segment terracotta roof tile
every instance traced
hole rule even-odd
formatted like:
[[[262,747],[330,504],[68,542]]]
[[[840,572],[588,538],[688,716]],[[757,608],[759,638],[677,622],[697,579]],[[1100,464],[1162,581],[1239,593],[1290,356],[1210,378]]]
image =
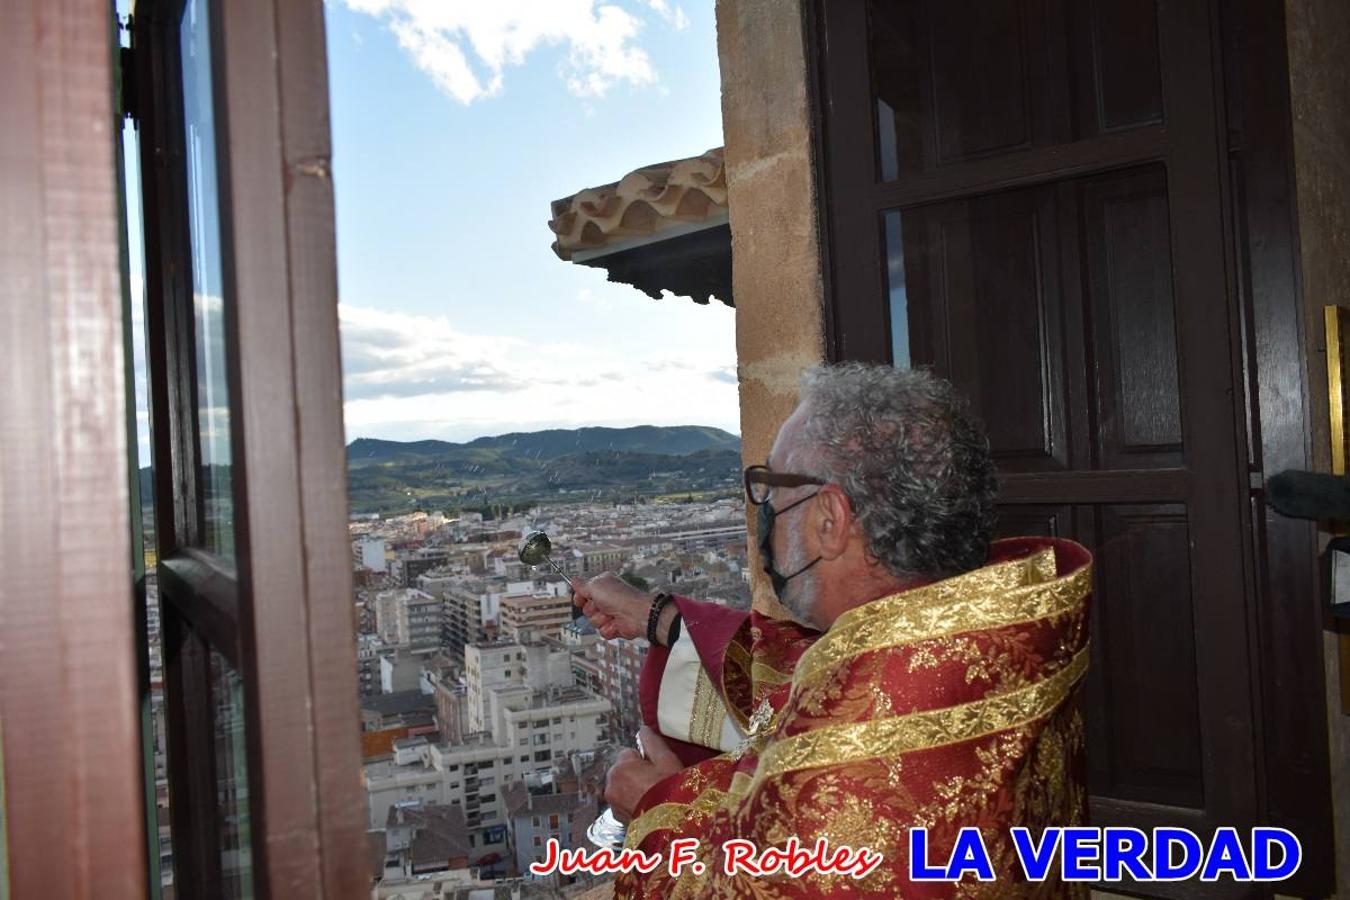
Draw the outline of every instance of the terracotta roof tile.
[[[556,236],[553,249],[561,259],[571,260],[574,252],[602,248],[622,239],[649,235],[683,224],[706,222],[712,224],[725,223],[727,211],[727,188],[722,148],[715,148],[699,156],[639,168],[615,183],[583,190],[572,196],[554,201],[549,226]]]

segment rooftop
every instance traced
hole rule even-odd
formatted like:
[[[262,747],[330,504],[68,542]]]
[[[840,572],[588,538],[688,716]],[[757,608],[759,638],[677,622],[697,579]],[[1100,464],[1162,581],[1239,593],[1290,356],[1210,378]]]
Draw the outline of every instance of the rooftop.
[[[447,861],[456,857],[467,857],[470,851],[467,827],[463,811],[456,805],[427,804],[423,805],[394,806],[390,808],[385,828],[410,827],[415,830],[410,850],[414,865]]]
[[[416,689],[385,694],[370,695],[360,700],[362,710],[374,712],[384,715],[403,715],[426,710],[434,710],[435,704],[434,699]]]
[[[586,798],[577,793],[553,793],[547,794],[530,792],[523,782],[517,781],[510,784],[503,793],[509,815],[514,819],[523,815],[540,815],[576,813],[580,809],[593,804]]]
[[[526,710],[534,710],[576,703],[602,701],[607,702],[584,688],[577,686],[555,686],[539,690],[535,690],[529,693],[527,703],[521,704],[518,698],[514,697],[504,704],[506,708],[514,712]]]

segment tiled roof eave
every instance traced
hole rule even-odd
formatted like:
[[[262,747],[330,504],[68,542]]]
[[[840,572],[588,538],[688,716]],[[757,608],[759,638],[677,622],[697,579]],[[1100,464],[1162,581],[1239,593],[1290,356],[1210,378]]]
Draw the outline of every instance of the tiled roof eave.
[[[585,189],[553,203],[549,226],[556,237],[552,247],[561,259],[572,261],[576,253],[601,250],[613,244],[633,246],[633,239],[658,238],[664,232],[680,233],[725,222],[727,213],[727,191],[722,149],[716,148],[701,155],[637,169],[613,184]]]

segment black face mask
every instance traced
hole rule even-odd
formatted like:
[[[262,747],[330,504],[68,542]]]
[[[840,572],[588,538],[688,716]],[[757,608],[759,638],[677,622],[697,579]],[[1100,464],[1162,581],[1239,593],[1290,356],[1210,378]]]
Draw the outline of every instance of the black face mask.
[[[771,537],[776,517],[816,495],[811,494],[792,503],[780,510],[775,510],[769,502],[758,504],[758,543],[764,572],[769,576],[774,593],[781,599],[785,588],[789,580],[801,574],[821,560],[821,556],[791,574],[785,575],[778,572],[774,564]]]

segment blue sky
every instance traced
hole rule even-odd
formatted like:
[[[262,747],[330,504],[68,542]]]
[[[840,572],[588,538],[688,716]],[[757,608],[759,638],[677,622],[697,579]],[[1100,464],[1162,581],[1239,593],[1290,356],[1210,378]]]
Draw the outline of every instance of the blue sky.
[[[713,0],[495,0],[488,4],[443,0],[330,0],[326,3],[348,437],[464,439],[515,430],[587,425],[708,424],[738,432],[733,310],[719,304],[700,306],[684,298],[649,299],[631,287],[606,283],[603,271],[561,262],[550,249],[549,201],[617,179],[638,166],[701,153],[722,143]]]
[[[603,271],[561,262],[550,249],[549,203],[579,190],[614,181],[639,166],[699,154],[722,143],[713,0],[491,0],[326,0],[347,437],[465,440],[509,431],[590,425],[701,424],[739,432],[732,309],[671,297],[656,302],[627,286],[606,283]],[[125,128],[137,408],[141,458],[149,460],[137,150],[133,128]]]

